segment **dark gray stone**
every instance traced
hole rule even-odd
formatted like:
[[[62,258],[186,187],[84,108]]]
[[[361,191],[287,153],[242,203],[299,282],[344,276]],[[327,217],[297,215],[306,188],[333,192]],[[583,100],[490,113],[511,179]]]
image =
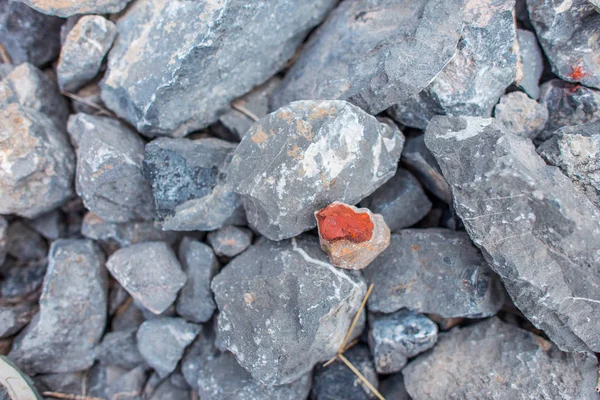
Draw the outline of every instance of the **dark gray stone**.
[[[274,95],[274,108],[279,108],[292,101],[311,99],[335,99],[346,100],[373,114],[377,114],[395,104],[403,101],[425,88],[450,60],[454,54],[462,26],[461,13],[463,9],[461,0],[415,0],[408,2],[400,0],[384,1],[374,1],[342,2],[329,16],[325,23],[314,33],[296,61],[286,75],[280,87]]]
[[[32,304],[21,303],[16,305],[8,306],[0,306],[0,339],[9,337],[17,333],[30,322],[35,313],[38,311],[37,307]]]
[[[558,168],[547,166],[529,141],[501,130],[492,119],[436,117],[430,124],[426,133],[426,143],[438,161],[447,180],[453,189],[455,209],[474,243],[480,248],[493,269],[499,274],[514,303],[537,328],[544,330],[550,339],[564,351],[600,351],[600,337],[596,334],[600,327],[600,211]]]
[[[71,394],[78,394],[83,392],[85,385],[86,378],[85,376],[85,372],[75,372],[73,373],[62,373],[38,375],[33,378],[33,379],[38,390],[42,392],[48,391]]]
[[[380,382],[379,390],[382,395],[385,399],[394,400],[411,400],[411,399],[406,390],[402,373],[398,372],[398,373],[391,375],[387,378]]]
[[[100,88],[97,83],[93,82],[78,90],[75,95],[79,98],[79,100],[71,99],[72,108],[75,113],[84,113],[94,115],[98,115],[111,116],[110,112],[106,110],[100,96]],[[75,143],[73,143],[74,147],[79,146]],[[89,105],[93,104],[97,106]]]
[[[65,220],[65,216],[60,210],[54,210],[32,220],[25,221],[27,224],[45,238],[49,240],[54,240],[65,237],[67,234],[67,228]]]
[[[40,300],[40,310],[31,323],[17,338],[9,355],[22,369],[29,373],[48,373],[80,371],[89,368],[94,362],[94,346],[100,340],[106,324],[107,298],[107,289],[108,281],[104,265],[105,257],[92,240],[57,240],[52,244],[49,254],[49,263]]]
[[[102,14],[117,13],[125,8],[131,0],[79,0],[75,1],[67,0],[15,0],[26,4],[44,14],[53,15],[60,17],[69,17],[78,14]]]
[[[357,107],[343,101],[298,101],[281,108],[258,121],[244,137],[236,150],[228,170],[229,177],[236,192],[242,196],[248,219],[251,226],[270,239],[277,240],[293,237],[316,226],[315,212],[334,201],[355,204],[370,194],[394,175],[404,139],[397,127],[380,122]]]
[[[220,3],[152,0],[134,3],[117,23],[119,34],[109,55],[108,69],[102,84],[102,98],[105,104],[118,115],[128,121],[142,133],[149,136],[167,135],[180,137],[216,122],[220,115],[228,110],[230,102],[265,81],[285,65],[311,28],[318,24],[337,2],[333,0],[318,0],[307,2],[284,0],[259,0],[250,2],[237,0]],[[193,14],[198,18],[188,18]]]
[[[148,364],[156,371],[162,379],[174,371],[183,355],[185,348],[193,342],[200,330],[200,326],[188,322],[182,318],[158,318],[144,322],[140,327],[137,333],[137,340],[139,351]]]
[[[146,145],[143,166],[143,172],[146,179],[151,183],[156,207],[156,218],[164,230],[200,230],[207,231],[217,229],[227,224],[244,224],[243,209],[237,195],[233,192],[225,169],[229,163],[236,145],[219,139],[209,138],[196,140],[159,138]]]
[[[6,249],[8,254],[15,258],[20,263],[24,263],[35,260],[41,259],[46,257],[48,252],[48,246],[45,240],[38,233],[28,226],[23,221],[17,220],[10,224],[7,230],[7,245]]]
[[[0,216],[0,267],[3,265],[5,258],[7,250],[8,239],[7,234],[7,230],[9,225],[7,219],[2,216]]]
[[[532,99],[522,92],[512,92],[501,97],[499,102],[495,108],[494,113],[495,119],[510,132],[526,138],[535,139],[544,128],[548,119],[548,111],[546,106]]]
[[[76,114],[69,118],[68,129],[72,136],[79,136],[76,188],[86,207],[100,217],[110,222],[123,222],[142,219],[152,219],[154,215],[151,187],[142,175],[142,165],[144,154],[144,141],[133,131],[116,119],[85,114]]]
[[[164,242],[141,242],[121,249],[112,254],[105,265],[112,275],[128,292],[138,302],[154,314],[160,314],[169,308],[174,302],[179,291],[184,285],[186,281],[186,276],[183,272],[175,254],[169,245]]]
[[[532,399],[573,399],[590,400],[598,398],[594,388],[597,376],[597,359],[591,354],[572,354],[559,352],[553,344],[534,334],[503,322],[496,318],[492,318],[483,322],[463,328],[456,328],[447,333],[441,333],[437,344],[432,351],[418,357],[402,370],[408,392],[413,400],[460,398],[465,399],[481,398],[499,400]]]
[[[519,47],[519,57],[517,65],[517,71],[516,84],[520,87],[533,99],[538,99],[540,94],[539,81],[542,75],[544,67],[544,61],[542,52],[538,44],[537,38],[533,32],[521,29],[517,29],[517,40]]]
[[[126,302],[116,311],[112,317],[110,329],[112,331],[137,330],[139,327],[145,320],[144,316],[141,309],[139,309],[144,307],[138,307],[133,300]]]
[[[13,298],[21,302],[23,298],[36,298],[39,296],[38,291],[43,282],[46,271],[47,263],[47,259],[31,261],[23,264],[9,259],[2,267],[2,278],[0,281],[0,297]]]
[[[143,395],[144,386],[147,380],[147,373],[148,367],[143,364],[129,371],[120,367],[97,363],[89,370],[87,382],[87,395],[104,399],[119,400],[144,400]]]
[[[404,230],[392,235],[390,246],[362,272],[366,280],[374,285],[374,289],[368,301],[368,307],[370,311],[390,313],[405,307],[418,312],[433,313],[446,317],[457,317],[461,316],[477,318],[493,315],[501,308],[504,300],[504,293],[499,279],[494,275],[486,262],[472,243],[466,233],[437,228],[423,230],[415,229]]]
[[[305,375],[319,362],[328,360],[336,354],[366,291],[366,286],[360,278],[333,267],[319,247],[318,238],[311,236],[300,236],[290,240],[274,242],[262,238],[222,269],[212,282],[212,287],[219,310],[219,335],[229,350],[235,354],[238,361],[256,379],[267,385],[289,384]]]
[[[209,233],[207,237],[208,242],[218,256],[234,257],[242,252],[251,244],[253,235],[250,230],[229,225],[218,230]]]
[[[186,389],[179,387],[175,385],[168,379],[161,382],[148,398],[148,400],[182,400],[190,398],[190,391]]]
[[[203,324],[196,338],[192,344],[188,347],[184,356],[181,361],[181,371],[187,383],[192,387],[194,391],[199,392],[200,388],[198,381],[198,375],[200,368],[205,368],[209,362],[219,355],[219,351],[215,345],[215,332],[213,328],[213,323]]]
[[[129,370],[134,368],[143,363],[144,359],[140,353],[137,346],[136,332],[135,328],[123,331],[115,331],[107,333],[103,338],[100,344],[95,347],[95,354],[97,360],[106,365],[115,365]]]

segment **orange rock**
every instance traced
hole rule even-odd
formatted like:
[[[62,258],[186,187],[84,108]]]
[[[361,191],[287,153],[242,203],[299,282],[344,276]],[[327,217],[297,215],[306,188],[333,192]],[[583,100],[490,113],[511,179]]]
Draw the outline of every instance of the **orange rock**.
[[[352,207],[336,202],[320,210],[315,214],[317,221],[319,231],[324,240],[332,241],[341,240],[348,240],[356,243],[360,243],[371,239],[374,225],[368,213],[361,213],[354,211]]]

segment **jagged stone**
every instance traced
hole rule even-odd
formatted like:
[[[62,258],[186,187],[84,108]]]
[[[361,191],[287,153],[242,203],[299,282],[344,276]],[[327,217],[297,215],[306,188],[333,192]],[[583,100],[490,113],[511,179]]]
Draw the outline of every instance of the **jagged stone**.
[[[97,360],[106,365],[115,365],[129,370],[134,368],[143,363],[144,359],[137,348],[136,329],[130,329],[128,330],[108,332],[103,338],[100,344],[95,347],[95,354]]]
[[[117,13],[125,8],[131,0],[79,0],[75,1],[67,0],[15,0],[26,4],[44,14],[53,15],[60,17],[68,17],[79,14],[102,14]]]
[[[34,219],[26,221],[28,225],[48,240],[55,240],[59,238],[64,238],[67,234],[67,227],[65,221],[65,216],[60,210],[54,210]]]
[[[542,52],[539,47],[537,39],[534,33],[530,31],[521,29],[517,29],[517,40],[519,48],[519,58],[517,64],[517,74],[516,82],[532,99],[538,99],[540,94],[539,81],[542,75],[544,67],[544,61]]]
[[[124,398],[128,400],[145,400],[143,396],[144,386],[147,380],[147,371],[149,368],[145,365],[141,365],[129,371],[120,367],[98,363],[89,370],[86,385],[88,396],[115,400]]]
[[[6,231],[7,237],[7,245],[6,249],[7,253],[14,258],[20,263],[25,263],[29,261],[39,260],[46,257],[48,252],[48,246],[45,240],[34,230],[25,224],[23,221],[18,220],[11,223]]]
[[[208,243],[210,244],[215,252],[219,256],[234,257],[242,252],[251,244],[253,235],[249,229],[241,228],[229,225],[222,228],[216,231],[210,232],[207,236]]]
[[[544,128],[548,119],[548,111],[545,105],[541,104],[527,96],[524,92],[512,92],[501,97],[499,103],[495,106],[494,115],[497,121],[501,124],[510,132],[526,138],[535,139]]]
[[[0,339],[10,337],[17,333],[30,322],[32,318],[37,311],[37,307],[31,304],[20,304],[12,306],[0,306]]]

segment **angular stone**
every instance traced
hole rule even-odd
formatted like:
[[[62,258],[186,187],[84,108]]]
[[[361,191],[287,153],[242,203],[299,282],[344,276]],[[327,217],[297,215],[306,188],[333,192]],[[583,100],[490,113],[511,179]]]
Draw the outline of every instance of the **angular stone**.
[[[202,325],[202,327],[193,343],[189,345],[181,362],[181,371],[186,382],[192,387],[194,391],[199,392],[200,389],[198,380],[198,376],[200,368],[204,368],[209,362],[219,355],[219,351],[215,346],[215,332],[212,323]]]
[[[532,99],[538,99],[540,94],[539,81],[542,75],[544,67],[544,60],[542,52],[539,47],[537,39],[534,33],[530,31],[521,29],[517,29],[517,40],[519,48],[519,58],[517,64],[517,75],[516,82]]]
[[[600,350],[600,339],[596,333],[600,328],[600,271],[598,261],[600,257],[600,211],[593,204],[558,168],[547,166],[529,141],[501,130],[492,119],[436,117],[430,124],[426,133],[426,143],[438,161],[446,178],[453,189],[456,213],[462,220],[469,235],[501,278],[514,303],[536,327],[543,330],[553,342],[566,351]]]
[[[64,18],[79,14],[114,14],[124,9],[131,0],[86,0],[70,1],[61,0],[57,1],[53,0],[17,0],[44,14],[53,15]]]
[[[242,252],[251,244],[253,235],[249,229],[241,228],[229,225],[222,228],[216,231],[210,232],[207,237],[208,242],[218,256],[234,257]]]
[[[134,368],[143,363],[144,359],[137,348],[136,329],[128,329],[130,330],[108,332],[103,338],[100,344],[96,346],[95,351],[96,359],[106,365],[115,365],[129,370]]]
[[[527,96],[524,92],[512,92],[501,97],[499,102],[495,108],[494,113],[495,119],[510,132],[519,136],[531,139],[535,139],[544,128],[548,119],[548,111],[545,105],[541,104]]]
[[[397,127],[381,123],[355,106],[343,101],[300,101],[281,108],[258,121],[244,137],[236,149],[228,171],[234,190],[242,196],[249,223],[262,234],[272,240],[279,240],[295,236],[315,226],[314,212],[334,201],[355,204],[371,193],[394,175],[404,139]]]
[[[570,82],[578,82],[591,87],[600,88],[600,42],[594,38],[600,28],[600,15],[591,3],[586,0],[572,0],[566,3],[555,0],[528,0],[527,4],[531,21],[535,29],[540,43],[552,67],[553,72],[561,78]]]
[[[216,122],[220,115],[228,110],[230,102],[265,81],[285,65],[308,32],[323,19],[326,14],[337,2],[333,0],[319,0],[308,2],[285,0],[259,0],[248,3],[243,0],[235,0],[217,4],[202,2],[152,0],[141,3],[135,2],[117,23],[119,34],[109,55],[108,69],[102,84],[102,98],[105,104],[118,115],[128,121],[140,132],[149,136],[167,135],[180,137]],[[191,14],[199,17],[190,19]]]
[[[40,300],[40,310],[31,323],[17,338],[9,355],[19,366],[29,373],[48,373],[80,371],[89,368],[94,362],[94,346],[101,338],[106,322],[107,298],[107,289],[108,281],[104,265],[105,257],[92,240],[74,240],[58,240],[52,243],[49,255],[49,263]]]
[[[462,26],[461,13],[463,9],[462,2],[457,0],[415,0],[408,2],[400,0],[386,1],[365,1],[341,3],[329,16],[325,23],[315,32],[285,77],[273,100],[275,109],[295,100],[318,99],[335,99],[346,100],[373,114],[377,114],[395,104],[403,101],[425,88],[450,60],[454,54]]]
[[[113,276],[128,292],[138,302],[154,314],[160,314],[169,308],[176,298],[178,292],[184,285],[186,281],[186,276],[183,272],[174,252],[166,242],[143,242],[118,250],[109,257],[106,267]]]
[[[182,357],[186,347],[193,342],[200,329],[198,325],[190,323],[181,318],[157,318],[143,323],[140,327],[137,333],[137,339],[139,351],[148,364],[156,371],[161,378],[165,377],[175,370],[179,361]]]
[[[73,373],[62,373],[38,375],[33,378],[37,389],[42,392],[48,391],[71,394],[82,393],[85,387],[85,380],[86,382],[85,372],[75,372]]]
[[[220,266],[212,249],[207,245],[199,241],[186,237],[181,242],[179,248],[178,253],[183,269],[187,276],[187,280],[178,297],[176,304],[176,312],[187,320],[193,322],[200,323],[207,322],[212,316],[216,307],[210,287],[210,283],[212,279],[217,273]]]
[[[69,32],[62,47],[56,71],[59,84],[62,90],[73,92],[85,85],[98,74],[103,60],[110,48],[117,33],[116,27],[114,23],[99,15],[81,17]]]
[[[315,237],[305,235],[290,240],[274,242],[262,238],[233,260],[214,278],[211,284],[219,310],[219,335],[229,350],[235,354],[238,361],[254,378],[267,385],[289,384],[305,375],[320,361],[326,361],[336,354],[366,291],[366,286],[360,278],[337,269],[328,263]]]
[[[143,166],[143,172],[146,179],[151,183],[156,207],[156,218],[164,230],[200,230],[207,231],[217,229],[227,224],[238,224],[244,222],[242,206],[238,196],[233,192],[225,169],[229,163],[236,145],[219,139],[209,138],[196,140],[159,138],[146,145]]]
[[[374,213],[381,215],[392,232],[414,225],[428,214],[431,209],[432,205],[417,178],[406,169],[399,168],[395,175],[387,182],[368,197],[364,199],[360,202],[360,206],[368,208]]]
[[[67,228],[65,220],[65,216],[60,210],[55,210],[29,221],[25,222],[32,228],[48,240],[54,240],[65,237],[67,234]]]
[[[106,366],[97,362],[89,371],[87,382],[87,395],[104,399],[110,399],[115,400],[119,399],[134,400],[145,400],[142,395],[147,378],[147,371],[149,368],[145,365],[141,365],[129,371],[125,369],[115,366]]]
[[[0,339],[9,337],[17,333],[30,322],[32,318],[38,309],[34,306],[30,304],[20,304],[12,306],[0,306]]]
[[[7,219],[1,216],[0,217],[0,267],[3,265],[5,258],[7,250],[8,239],[7,234],[7,230],[9,225]]]
[[[0,280],[0,297],[13,298],[17,298],[16,301],[21,301],[25,298],[38,298],[39,294],[38,290],[42,285],[46,271],[47,263],[45,258],[40,260],[34,260],[24,263],[20,263],[14,260],[10,260],[2,266],[2,280]]]
[[[48,252],[48,246],[45,240],[38,233],[21,221],[17,220],[10,224],[7,230],[7,245],[6,249],[7,253],[14,258],[20,263],[41,259],[46,257]]]
[[[533,398],[593,400],[597,395],[594,391],[597,375],[597,359],[591,354],[571,354],[559,352],[553,344],[534,334],[503,322],[496,318],[463,328],[456,328],[447,333],[442,333],[433,351],[423,354],[410,363],[403,371],[406,387],[413,400],[457,398],[471,399],[480,398],[504,400]]]
[[[81,100],[74,100],[73,98],[71,102],[74,113],[84,113],[94,115],[107,115],[108,111],[102,111],[105,107],[100,96],[100,88],[97,83],[93,82],[76,91],[76,96]],[[74,142],[73,144],[76,149],[78,144]],[[97,106],[89,105],[93,104]]]
[[[446,317],[456,317],[460,316],[479,318],[494,315],[502,306],[505,297],[501,284],[477,249],[471,242],[466,233],[437,228],[430,229],[408,229],[392,235],[390,246],[362,273],[368,282],[375,285],[368,302],[369,311],[391,313],[404,307],[418,312],[433,313]]]
[[[406,309],[402,309],[391,314],[369,314],[369,343],[373,355],[376,372],[380,374],[388,374],[398,372],[404,367],[409,359],[433,347],[437,341],[438,327],[432,320],[421,314]]]
[[[190,391],[186,389],[178,387],[171,382],[171,380],[167,379],[160,383],[158,386],[151,394],[148,398],[148,400],[175,400],[190,399]]]

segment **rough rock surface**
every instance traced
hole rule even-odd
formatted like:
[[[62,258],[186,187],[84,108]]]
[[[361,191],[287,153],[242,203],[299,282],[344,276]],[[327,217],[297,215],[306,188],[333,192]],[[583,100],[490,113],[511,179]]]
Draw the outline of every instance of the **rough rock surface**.
[[[594,388],[597,377],[597,359],[591,354],[572,354],[559,352],[553,344],[534,334],[503,322],[495,318],[464,328],[456,328],[447,333],[441,333],[437,344],[432,351],[418,357],[402,370],[408,392],[413,400],[457,398],[471,399],[480,398],[499,400],[528,399],[573,399],[590,400],[598,398]]]
[[[98,74],[103,60],[110,48],[117,33],[116,27],[114,23],[99,15],[81,17],[69,32],[61,49],[60,57],[57,66],[57,74],[58,82],[62,90],[73,92],[85,85]]]
[[[412,400],[406,390],[402,373],[399,372],[391,375],[380,383],[379,391],[385,399],[402,400]]]
[[[254,378],[268,385],[291,383],[309,372],[316,363],[327,360],[336,354],[366,291],[366,286],[360,278],[337,269],[327,262],[326,256],[321,252],[317,238],[310,236],[300,236],[290,240],[273,242],[263,238],[229,263],[213,280],[211,285],[219,310],[219,333],[227,348],[235,354],[240,365],[250,372]]]
[[[9,225],[7,219],[1,216],[0,217],[0,265],[1,267],[4,262],[7,250],[7,230]]]
[[[517,40],[519,48],[519,57],[517,65],[517,75],[516,82],[532,99],[538,99],[540,94],[539,83],[544,67],[544,61],[542,52],[539,47],[537,39],[534,33],[530,31],[521,29],[517,29]]]
[[[570,82],[578,82],[591,87],[600,88],[600,42],[595,39],[600,25],[600,15],[591,3],[586,0],[570,0],[566,3],[558,0],[527,0],[530,18],[542,47],[552,67],[553,72],[561,78]]]
[[[118,250],[109,257],[106,267],[116,280],[127,290],[130,295],[146,308],[156,314],[161,314],[175,301],[178,291],[183,287],[186,281],[186,275],[182,272],[180,264],[170,246],[163,242],[143,242]]]
[[[199,230],[208,231],[217,229],[227,224],[240,224],[244,222],[243,211],[239,198],[232,190],[228,176],[225,170],[230,161],[236,145],[219,139],[207,138],[197,140],[160,138],[146,145],[143,166],[144,177],[151,183],[156,209],[156,218],[164,230]]]
[[[395,104],[404,101],[427,86],[453,56],[460,37],[462,2],[457,0],[415,0],[408,2],[401,0],[377,1],[343,2],[331,13],[325,23],[313,34],[297,60],[288,72],[274,96],[274,107],[278,108],[294,100],[319,99],[335,99],[346,100],[373,114],[377,114]]]
[[[134,368],[143,363],[144,360],[138,349],[135,329],[120,331],[112,331],[104,335],[100,344],[95,347],[95,354],[97,360],[106,365],[115,365],[129,370]]]
[[[183,355],[185,349],[196,337],[200,329],[198,325],[190,323],[182,318],[157,318],[143,323],[138,330],[137,337],[138,347],[141,354],[146,361],[158,374],[162,379],[175,370],[179,361]]]
[[[363,272],[364,278],[375,286],[368,302],[369,311],[390,313],[404,307],[413,310],[426,313],[433,313],[446,317],[466,316],[474,318],[494,315],[502,306],[504,298],[501,284],[465,233],[435,228],[431,229],[415,229],[403,230],[396,234],[392,234],[390,246]]]
[[[8,306],[0,306],[0,338],[7,338],[17,333],[30,322],[33,316],[36,312],[37,308],[28,304],[18,304],[20,305]]]
[[[67,227],[64,214],[57,209],[34,219],[26,221],[28,225],[45,238],[49,240],[54,240],[65,237],[67,233]]]
[[[22,263],[39,259],[46,257],[48,250],[47,242],[34,230],[25,224],[23,221],[18,220],[11,223],[7,230],[7,248],[6,246],[7,253],[18,261]]]
[[[546,106],[537,102],[521,92],[512,92],[501,97],[499,103],[495,106],[494,115],[497,121],[501,124],[510,132],[526,138],[535,139],[544,128],[548,119],[548,111]]]
[[[127,400],[145,400],[142,395],[147,378],[147,373],[148,367],[145,365],[141,365],[129,371],[119,367],[97,363],[89,370],[86,384],[87,390],[87,395],[104,399],[116,400],[125,398]]]
[[[426,132],[426,143],[438,161],[447,180],[453,189],[455,209],[474,243],[483,250],[484,255],[492,267],[500,276],[514,303],[536,327],[543,330],[553,342],[566,351],[600,350],[600,338],[596,333],[600,328],[600,270],[597,263],[600,258],[600,212],[593,204],[558,168],[547,166],[529,141],[499,129],[493,119],[460,117],[436,117],[430,124]]]
[[[314,212],[334,201],[355,204],[371,193],[394,175],[404,140],[402,135],[396,127],[379,121],[358,108],[344,101],[298,101],[281,108],[258,121],[244,137],[236,149],[228,171],[234,190],[242,196],[249,223],[262,234],[272,240],[279,240],[295,236],[315,226]]]
[[[187,348],[184,356],[181,361],[181,371],[186,382],[198,393],[200,389],[199,382],[199,370],[204,367],[212,360],[220,354],[219,350],[215,346],[215,332],[213,328],[216,324],[214,323],[203,324],[196,338],[192,344]]]
[[[117,23],[119,34],[109,55],[108,69],[102,85],[102,99],[109,108],[128,121],[142,133],[150,136],[167,135],[179,137],[215,122],[229,107],[230,102],[265,81],[285,65],[310,29],[320,22],[328,11],[336,4],[336,0],[320,0],[308,2],[299,2],[287,0],[259,0],[249,3],[243,0],[236,0],[218,3],[152,0],[144,2],[135,2]],[[194,20],[188,15],[198,15]]]
[[[132,0],[44,0],[16,0],[28,5],[42,13],[62,17],[68,17],[79,14],[108,14],[117,13],[125,8],[125,6]]]
[[[180,387],[173,383],[170,379],[166,379],[159,384],[152,392],[148,400],[173,400],[190,399],[190,394],[189,387],[185,388]]]
[[[104,267],[105,257],[97,246],[90,240],[77,240],[58,240],[53,243],[49,253],[49,263],[40,300],[40,310],[31,323],[17,338],[9,355],[22,369],[29,373],[73,372],[89,368],[94,362],[94,346],[101,338],[106,322],[107,298],[107,276]]]
[[[433,347],[437,341],[438,327],[432,320],[421,314],[406,309],[402,309],[391,314],[369,314],[369,343],[373,355],[376,372],[380,374],[388,374],[400,371],[406,364],[409,359]]]
[[[207,241],[212,247],[215,253],[219,256],[233,257],[244,251],[252,242],[253,235],[249,229],[241,228],[229,225],[222,228],[216,231],[210,232],[207,236]]]

